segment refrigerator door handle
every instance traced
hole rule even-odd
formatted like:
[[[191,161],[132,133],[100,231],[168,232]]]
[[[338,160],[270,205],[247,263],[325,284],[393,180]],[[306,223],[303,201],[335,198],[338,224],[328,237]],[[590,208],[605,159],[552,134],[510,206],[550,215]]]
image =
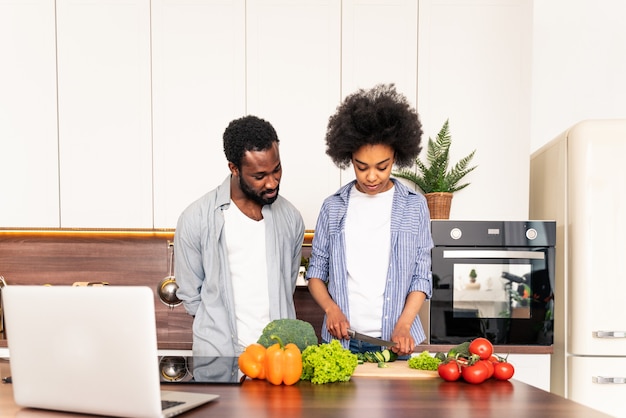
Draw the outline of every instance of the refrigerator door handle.
[[[592,334],[594,338],[626,338],[626,331],[593,331]]]
[[[626,378],[624,377],[610,377],[598,376],[594,376],[592,377],[592,381],[593,383],[604,384],[626,384]]]

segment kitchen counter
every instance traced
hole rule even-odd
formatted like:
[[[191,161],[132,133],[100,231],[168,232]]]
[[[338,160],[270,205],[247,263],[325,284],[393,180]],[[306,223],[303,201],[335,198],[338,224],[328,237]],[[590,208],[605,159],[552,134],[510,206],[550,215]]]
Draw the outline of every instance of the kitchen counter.
[[[404,379],[361,377],[353,377],[350,382],[321,385],[314,385],[309,382],[300,382],[292,386],[274,386],[265,381],[247,380],[241,386],[223,385],[162,385],[167,389],[214,393],[221,396],[218,400],[184,414],[183,417],[244,417],[248,418],[289,417],[339,417],[343,418],[358,417],[435,416],[442,418],[456,418],[460,416],[479,416],[517,418],[525,417],[542,418],[599,418],[608,416],[561,397],[514,380],[505,382],[489,381],[475,386],[462,382],[445,382],[438,378],[420,379]],[[3,417],[78,417],[83,415],[58,413],[20,408],[13,401],[11,384],[0,384],[0,409]],[[0,374],[4,377],[9,374],[9,363],[0,359]]]

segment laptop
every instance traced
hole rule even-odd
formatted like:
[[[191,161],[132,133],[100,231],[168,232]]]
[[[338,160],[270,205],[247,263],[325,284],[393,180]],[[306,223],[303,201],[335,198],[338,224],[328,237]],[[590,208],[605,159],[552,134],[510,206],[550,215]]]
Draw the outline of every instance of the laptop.
[[[91,287],[10,285],[2,289],[2,296],[15,404],[26,407],[121,417],[171,417],[219,398],[214,394],[172,391],[161,391],[160,385],[155,314],[153,293],[150,288],[138,286],[113,286]],[[162,409],[163,404],[173,405]]]

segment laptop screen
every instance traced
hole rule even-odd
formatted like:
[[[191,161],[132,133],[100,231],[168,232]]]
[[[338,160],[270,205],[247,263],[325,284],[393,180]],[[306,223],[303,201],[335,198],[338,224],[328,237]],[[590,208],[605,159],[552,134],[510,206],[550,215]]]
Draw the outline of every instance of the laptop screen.
[[[246,379],[239,369],[237,357],[211,357],[177,356],[163,356],[159,358],[159,372],[161,383],[190,383],[213,384],[240,384]]]

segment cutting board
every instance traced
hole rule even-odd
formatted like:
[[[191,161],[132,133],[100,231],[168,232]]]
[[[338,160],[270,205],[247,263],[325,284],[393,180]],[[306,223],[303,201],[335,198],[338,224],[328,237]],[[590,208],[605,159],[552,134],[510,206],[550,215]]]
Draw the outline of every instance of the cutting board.
[[[431,371],[412,369],[408,367],[407,361],[400,360],[393,362],[387,363],[387,368],[379,368],[377,363],[364,363],[357,366],[352,376],[355,377],[367,377],[390,378],[415,379],[425,379],[438,378],[438,371]]]

